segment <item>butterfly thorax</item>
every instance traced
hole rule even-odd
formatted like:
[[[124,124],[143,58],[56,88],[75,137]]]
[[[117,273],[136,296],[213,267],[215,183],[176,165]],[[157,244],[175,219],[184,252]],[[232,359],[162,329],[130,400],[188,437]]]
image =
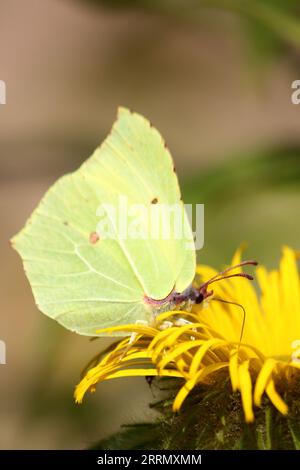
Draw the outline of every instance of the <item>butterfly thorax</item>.
[[[194,288],[193,286],[190,286],[181,293],[173,291],[165,298],[160,300],[152,299],[146,296],[144,298],[145,303],[152,307],[152,311],[155,316],[166,311],[177,310],[183,310],[190,311],[193,305],[201,303],[205,299],[205,294],[198,289]]]

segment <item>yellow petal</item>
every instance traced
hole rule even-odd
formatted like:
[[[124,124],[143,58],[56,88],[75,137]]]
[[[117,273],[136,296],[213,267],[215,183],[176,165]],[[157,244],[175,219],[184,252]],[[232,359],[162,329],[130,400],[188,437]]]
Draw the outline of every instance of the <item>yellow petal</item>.
[[[266,388],[266,392],[274,406],[278,409],[278,411],[285,415],[288,413],[288,407],[277,392],[275,388],[274,381],[271,379]]]
[[[248,243],[244,242],[240,244],[240,245],[237,249],[232,259],[231,265],[234,266],[240,263],[241,261],[243,252],[247,249],[248,245]],[[237,272],[241,272],[241,268],[239,268],[235,271]]]
[[[227,343],[223,341],[218,339],[213,339],[205,342],[198,350],[195,354],[191,363],[189,373],[192,377],[195,373],[196,374],[203,359],[203,358],[207,352],[209,350],[214,347]]]
[[[239,381],[238,366],[239,368],[238,361],[238,348],[231,350],[230,355],[229,366],[229,370],[232,387],[233,391],[237,391],[239,388]]]
[[[130,369],[122,370],[113,373],[108,376],[107,379],[119,378],[121,377],[142,376],[142,377],[149,376],[157,376],[159,375],[167,377],[181,377],[181,374],[179,372],[171,370],[165,370],[161,373],[155,368],[149,369],[151,368],[147,368],[145,369]]]
[[[270,378],[274,368],[277,362],[273,359],[267,359],[265,363],[264,363],[258,376],[256,381],[254,395],[254,402],[256,406],[261,406],[261,399],[264,391],[267,385],[267,383]]]
[[[241,392],[242,404],[246,422],[253,422],[254,418],[252,403],[252,386],[251,377],[249,371],[249,361],[247,360],[240,365],[238,371],[239,369],[239,387]]]
[[[155,337],[149,346],[149,350],[153,350],[153,360],[156,362],[159,356],[163,350],[175,344],[179,337],[185,333],[190,333],[190,336],[197,338],[199,335],[194,329],[201,327],[203,323],[195,323],[193,324],[185,325],[181,327],[170,328],[158,334],[156,338]],[[160,338],[163,340],[159,342]]]
[[[124,332],[131,332],[129,333],[135,332],[145,334],[143,335],[155,336],[157,332],[157,330],[149,326],[142,325],[138,324],[128,324],[126,325],[120,325],[96,330],[96,334],[102,333],[119,332],[117,331]]]
[[[187,396],[195,386],[199,382],[203,380],[206,377],[219,370],[223,368],[228,367],[228,363],[219,363],[217,364],[213,364],[200,371],[192,378],[187,381],[177,394],[173,403],[173,411],[175,412],[179,411],[183,403]]]
[[[176,357],[185,353],[191,349],[195,348],[199,346],[202,346],[204,342],[203,340],[197,340],[193,341],[186,341],[173,348],[170,352],[167,352],[163,358],[156,364],[159,369],[163,369],[168,363],[173,361]]]

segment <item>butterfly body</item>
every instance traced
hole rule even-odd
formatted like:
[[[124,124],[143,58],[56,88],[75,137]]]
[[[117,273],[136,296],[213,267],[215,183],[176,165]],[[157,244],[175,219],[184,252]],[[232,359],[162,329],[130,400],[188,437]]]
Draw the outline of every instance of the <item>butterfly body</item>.
[[[182,292],[182,293],[174,291],[171,292],[165,299],[157,300],[146,297],[144,297],[144,302],[152,308],[152,314],[154,318],[161,313],[168,311],[177,310],[175,311],[182,310],[189,311],[192,309],[193,305],[202,303],[204,299],[212,295],[212,292],[208,292],[205,288],[203,289],[194,287],[191,285]]]

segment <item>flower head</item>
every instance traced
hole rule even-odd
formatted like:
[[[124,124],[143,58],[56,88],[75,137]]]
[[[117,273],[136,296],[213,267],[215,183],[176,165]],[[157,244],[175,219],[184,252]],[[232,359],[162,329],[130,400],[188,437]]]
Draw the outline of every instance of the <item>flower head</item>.
[[[203,304],[195,305],[190,312],[181,310],[165,312],[157,316],[153,325],[127,325],[111,328],[110,331],[122,331],[134,334],[113,344],[101,357],[96,358],[75,390],[75,400],[80,403],[87,390],[94,391],[96,383],[109,379],[130,376],[146,376],[177,377],[182,379],[183,383],[173,403],[173,410],[178,411],[189,393],[200,383],[206,383],[213,386],[217,374],[222,370],[230,377],[233,391],[240,391],[246,421],[250,422],[254,420],[254,406],[261,406],[264,392],[276,408],[283,414],[287,414],[288,408],[281,394],[288,390],[300,368],[297,349],[300,357],[300,286],[295,252],[288,247],[284,247],[279,269],[269,272],[263,267],[256,267],[256,275],[260,290],[259,296],[253,285],[244,279],[230,278],[215,284],[214,295]],[[198,266],[197,273],[203,283],[216,275],[217,271],[207,266]],[[233,265],[240,263],[241,250],[238,250],[233,259]]]

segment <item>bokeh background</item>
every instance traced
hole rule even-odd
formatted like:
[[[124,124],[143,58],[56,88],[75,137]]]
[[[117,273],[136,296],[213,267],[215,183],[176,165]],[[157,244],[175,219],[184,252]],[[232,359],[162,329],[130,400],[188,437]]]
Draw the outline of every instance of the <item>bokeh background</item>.
[[[176,0],[87,1],[73,0],[0,0],[0,78],[7,84],[7,105],[0,105],[0,209],[1,213],[0,278],[0,338],[7,343],[7,365],[0,365],[0,448],[83,448],[119,429],[120,424],[154,418],[147,404],[154,398],[144,379],[123,379],[105,383],[79,407],[73,403],[72,394],[81,370],[89,359],[106,344],[104,340],[91,341],[66,331],[37,311],[18,256],[10,247],[9,239],[23,224],[47,188],[61,175],[77,168],[107,134],[114,119],[118,105],[127,106],[147,116],[163,134],[173,154],[186,202],[200,202],[206,205],[205,247],[199,254],[199,261],[221,266],[229,261],[236,246],[242,241],[249,241],[248,254],[271,267],[277,265],[281,245],[285,243],[299,249],[300,159],[300,107],[291,103],[291,82],[300,78],[300,6],[298,1],[282,0]]]

